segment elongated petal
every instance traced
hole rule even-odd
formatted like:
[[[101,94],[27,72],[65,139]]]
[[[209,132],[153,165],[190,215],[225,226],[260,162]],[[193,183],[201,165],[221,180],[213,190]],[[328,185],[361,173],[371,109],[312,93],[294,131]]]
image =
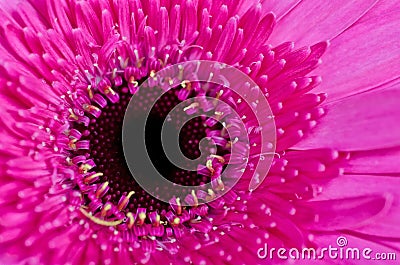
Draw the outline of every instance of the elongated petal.
[[[400,27],[397,25],[400,18],[400,7],[397,2],[389,1],[382,1],[372,9],[358,22],[341,35],[331,41],[330,51],[322,58],[325,63],[315,72],[324,77],[323,83],[317,90],[328,92],[330,97],[327,101],[332,101],[337,99],[372,89],[399,77],[400,75],[400,43],[396,40],[400,34]]]
[[[352,25],[370,9],[378,1],[374,0],[370,0],[359,2],[340,0],[342,1],[325,1],[323,2],[311,0],[305,0],[300,3],[288,14],[280,21],[271,37],[272,44],[278,44],[287,40],[287,36],[290,36],[291,40],[302,45],[315,42],[326,39],[331,39]]]
[[[312,132],[310,136],[297,145],[301,148],[326,147],[337,148],[343,150],[365,150],[398,146],[400,143],[400,128],[398,125],[398,118],[400,114],[400,107],[398,101],[400,94],[400,89],[391,89],[389,90],[379,90],[354,96],[328,104],[326,107],[328,113],[317,128]]]

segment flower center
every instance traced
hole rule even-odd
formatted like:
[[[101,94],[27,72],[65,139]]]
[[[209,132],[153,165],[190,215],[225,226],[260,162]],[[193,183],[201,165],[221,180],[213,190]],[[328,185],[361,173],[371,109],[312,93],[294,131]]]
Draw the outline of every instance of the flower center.
[[[145,208],[151,211],[156,209],[161,210],[163,209],[168,210],[169,204],[157,200],[153,198],[135,182],[126,163],[123,152],[122,143],[122,128],[125,111],[132,96],[127,90],[120,87],[114,87],[113,91],[119,94],[120,100],[114,104],[109,104],[104,107],[101,114],[98,118],[92,118],[88,130],[90,134],[86,137],[90,142],[90,149],[87,154],[94,160],[98,170],[103,173],[99,180],[109,183],[109,190],[105,199],[117,203],[121,196],[132,191],[135,193],[127,207],[131,212],[139,208]],[[209,176],[198,176],[197,172],[182,170],[171,164],[163,151],[160,135],[162,126],[168,114],[177,104],[181,102],[176,95],[180,88],[169,90],[161,96],[153,107],[147,120],[146,137],[146,143],[150,158],[157,169],[164,177],[173,182],[181,185],[190,186],[196,186],[210,181]],[[191,159],[199,158],[200,152],[198,145],[201,139],[205,137],[204,119],[197,117],[187,122],[182,129],[179,136],[179,141],[181,149],[184,155]],[[153,96],[157,94],[151,87],[144,97],[141,93],[140,103],[149,104]],[[141,111],[144,106],[135,106],[133,111]]]
[[[69,95],[71,100],[69,112],[69,119],[72,125],[66,133],[68,141],[67,147],[71,154],[68,160],[69,165],[78,171],[78,179],[74,180],[82,194],[81,212],[90,219],[99,225],[114,226],[122,225],[123,229],[138,227],[147,224],[157,227],[161,224],[166,227],[174,227],[206,215],[208,210],[207,204],[199,204],[213,199],[218,190],[225,189],[220,175],[226,163],[223,156],[228,154],[226,146],[228,140],[221,136],[222,125],[216,121],[201,115],[188,119],[186,108],[170,115],[171,111],[180,103],[186,99],[197,96],[196,90],[186,83],[166,91],[157,99],[160,87],[146,87],[145,93],[137,93],[141,81],[118,79],[114,77],[100,82],[94,91],[90,86],[80,89],[88,93],[82,95],[79,90]],[[163,177],[174,183],[184,186],[179,194],[187,194],[180,198],[175,197],[175,191],[170,191],[164,187],[158,187],[170,200],[166,202],[156,199],[146,192],[134,179],[127,165],[123,150],[122,135],[124,116],[133,113],[140,113],[154,101],[155,102],[147,118],[145,140],[147,152],[152,163]],[[180,130],[178,141],[181,152],[189,159],[198,159],[202,151],[210,154],[195,171],[185,170],[171,163],[164,151],[160,134],[166,121]],[[209,135],[215,135],[221,138],[219,146],[199,147],[203,138],[213,138]],[[197,193],[189,186],[200,186],[214,181],[216,189]],[[155,231],[147,229],[142,236],[155,234],[161,237],[165,230]],[[138,103],[131,106],[130,101],[134,95]],[[183,200],[190,201],[190,206],[182,206]],[[128,107],[131,111],[126,113]]]

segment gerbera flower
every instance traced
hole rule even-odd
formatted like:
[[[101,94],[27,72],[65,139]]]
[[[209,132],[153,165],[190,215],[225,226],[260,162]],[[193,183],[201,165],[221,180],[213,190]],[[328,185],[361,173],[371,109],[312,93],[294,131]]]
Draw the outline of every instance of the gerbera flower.
[[[369,246],[375,250],[398,249],[398,167],[395,162],[399,151],[398,127],[396,120],[399,109],[397,101],[399,68],[397,8],[395,1],[370,1],[322,4],[315,1],[264,1],[143,1],[135,0],[105,1],[32,1],[13,3],[1,2],[0,124],[1,184],[0,262],[7,264],[254,264],[275,262],[260,260],[256,251],[266,243],[273,247],[319,247],[335,243],[337,235],[344,235],[356,246]],[[125,160],[122,145],[123,120],[131,98],[136,102],[126,114],[140,115],[151,105],[146,133],[149,155],[156,167],[166,179],[184,186],[203,186],[210,182],[208,189],[182,190],[180,195],[158,186],[167,201],[153,197],[134,179]],[[163,80],[170,87],[159,90],[158,72],[194,60],[210,60],[230,65],[253,80],[259,88],[248,87],[246,96],[232,89],[236,84],[206,86],[202,83],[182,78],[200,73],[189,66]],[[182,129],[178,141],[185,156],[192,159],[206,155],[193,171],[175,166],[163,155],[158,133],[165,120]],[[260,136],[271,127],[277,143],[268,143]],[[257,165],[272,163],[268,175],[256,175]],[[270,107],[255,111],[260,95],[269,102]],[[187,100],[192,103],[169,117],[174,107]],[[188,114],[212,112],[210,117],[199,116],[186,123]],[[203,138],[212,139],[215,145],[199,146]],[[258,123],[260,117],[276,123]],[[245,129],[246,137],[237,131]],[[223,175],[228,167],[231,174]]]

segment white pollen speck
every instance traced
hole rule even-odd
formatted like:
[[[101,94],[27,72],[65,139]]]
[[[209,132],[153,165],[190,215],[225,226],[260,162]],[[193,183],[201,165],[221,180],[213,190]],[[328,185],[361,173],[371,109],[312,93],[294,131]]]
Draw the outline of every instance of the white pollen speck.
[[[257,244],[261,244],[262,242],[261,238],[257,238],[256,242]]]
[[[184,259],[185,262],[190,262],[190,257],[188,256],[187,255]]]
[[[271,228],[275,228],[277,225],[277,223],[276,222],[272,222],[270,225]]]
[[[314,222],[318,223],[319,221],[320,216],[317,214],[314,216]]]
[[[242,246],[239,246],[237,249],[238,252],[241,252],[243,250]]]
[[[117,247],[116,246],[113,250],[115,251],[113,252],[119,252],[121,250]]]
[[[32,246],[33,242],[32,239],[26,239],[28,240],[24,240],[26,241],[24,242],[26,247]]]
[[[222,249],[221,251],[220,249],[219,254],[221,257],[225,255],[225,253]]]

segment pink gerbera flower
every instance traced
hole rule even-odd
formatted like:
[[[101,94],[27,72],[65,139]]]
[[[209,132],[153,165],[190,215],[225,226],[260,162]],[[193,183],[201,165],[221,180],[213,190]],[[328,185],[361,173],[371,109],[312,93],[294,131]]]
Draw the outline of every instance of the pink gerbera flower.
[[[346,236],[352,247],[372,247],[375,251],[392,252],[399,249],[398,207],[399,145],[398,105],[399,47],[398,8],[395,1],[376,1],[320,3],[316,1],[264,1],[150,0],[88,1],[62,0],[1,2],[0,69],[0,155],[0,206],[0,264],[274,264],[282,261],[260,259],[256,252],[265,245],[277,248],[325,247],[336,242],[337,236]],[[275,120],[276,145],[273,156],[259,147],[264,143],[260,136],[268,124],[257,124],[251,105],[242,104],[247,98],[223,86],[213,86],[205,92],[201,83],[182,80],[172,89],[167,89],[158,101],[152,86],[143,92],[139,88],[143,83],[155,81],[156,73],[173,65],[194,60],[214,60],[232,66],[249,76],[260,87],[255,93],[268,100],[272,113],[263,110]],[[190,186],[212,184],[206,191],[184,190],[182,198],[171,194],[168,203],[152,197],[133,178],[124,157],[122,146],[122,124],[127,107],[133,96],[139,102],[132,106],[132,113],[140,113],[152,100],[156,102],[149,116],[151,133],[146,134],[150,156],[163,176],[174,183]],[[180,123],[188,113],[213,110],[212,118],[198,117],[183,125],[178,142],[187,158],[195,159],[200,155],[199,143],[205,137],[213,140],[217,147],[206,149],[207,157],[193,172],[170,165],[157,140],[157,133],[173,108],[183,101],[196,97],[205,98],[200,102],[194,102],[171,119]],[[231,127],[245,127],[250,145],[237,135],[228,135],[220,122],[228,118]],[[258,176],[254,186],[254,167],[268,161],[272,164],[267,176]],[[223,101],[228,105],[209,104],[207,97]],[[239,118],[229,118],[227,106],[239,114]],[[228,177],[222,173],[230,165],[232,170]],[[319,260],[330,264],[335,260]]]

